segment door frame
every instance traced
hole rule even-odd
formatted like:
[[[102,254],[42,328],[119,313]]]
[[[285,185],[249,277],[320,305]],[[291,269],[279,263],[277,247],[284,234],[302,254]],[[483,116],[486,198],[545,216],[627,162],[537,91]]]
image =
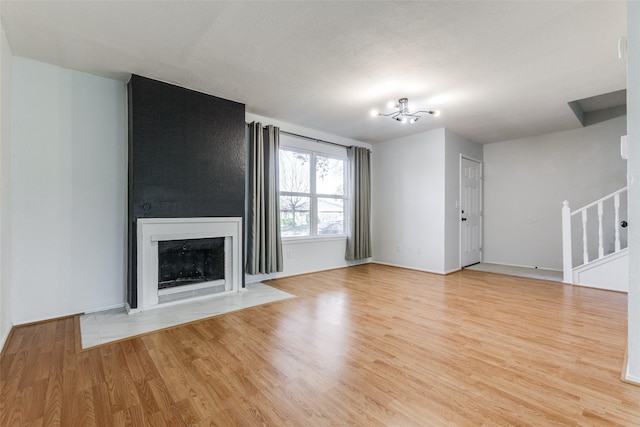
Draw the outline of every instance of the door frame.
[[[460,153],[459,162],[459,171],[458,175],[459,181],[459,189],[457,208],[458,231],[459,237],[459,268],[462,269],[463,236],[462,229],[462,220],[461,222],[462,215],[461,211],[462,207],[463,179],[463,169],[462,167],[463,159],[479,163],[481,176],[480,183],[480,217],[479,219],[480,223],[479,227],[480,233],[479,239],[480,243],[480,262],[483,262],[484,256],[484,187],[484,164],[482,160]]]

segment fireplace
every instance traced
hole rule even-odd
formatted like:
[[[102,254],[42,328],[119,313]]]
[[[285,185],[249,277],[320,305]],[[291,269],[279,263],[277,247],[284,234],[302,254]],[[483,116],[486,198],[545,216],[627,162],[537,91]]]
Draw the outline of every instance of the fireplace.
[[[148,282],[144,284],[138,282],[142,250],[138,251],[139,244],[149,245],[149,241],[139,242],[140,228],[139,219],[167,219],[188,228],[196,226],[180,218],[236,218],[240,220],[245,214],[246,139],[245,108],[242,104],[133,74],[127,87],[129,136],[128,149],[127,304],[132,309],[146,309],[155,303],[157,292],[157,279],[152,291]],[[233,241],[233,249],[226,250],[234,256],[225,258],[225,264],[233,266],[240,261],[244,249],[243,232],[224,239]],[[219,237],[209,234],[183,237],[167,235],[162,230],[153,244],[158,248],[157,242]],[[169,298],[181,298],[186,295],[182,289],[179,295],[160,295],[159,304]],[[233,272],[233,281],[239,280],[242,288],[243,277]],[[171,227],[156,222],[143,227]],[[145,297],[138,293],[139,289],[145,291]],[[222,289],[228,293],[228,282]],[[198,287],[200,282],[187,285]],[[237,267],[226,267],[237,272]],[[230,236],[225,230],[223,236]]]
[[[241,239],[242,218],[238,217],[213,218],[138,218],[137,223],[137,280],[138,308],[128,308],[131,313],[192,300],[240,291],[242,282],[241,271],[242,256]]]
[[[220,237],[216,238],[207,238],[180,240],[170,240],[158,242],[158,283],[159,293],[166,292],[170,290],[204,282],[219,281],[224,281],[225,275],[225,238]]]

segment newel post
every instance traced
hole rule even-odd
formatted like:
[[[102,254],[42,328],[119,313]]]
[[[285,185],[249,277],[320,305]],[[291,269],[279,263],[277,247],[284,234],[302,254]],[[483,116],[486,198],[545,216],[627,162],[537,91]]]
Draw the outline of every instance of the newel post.
[[[569,203],[566,199],[562,204],[562,233],[563,255],[563,283],[573,283],[572,249],[571,224],[571,211]]]

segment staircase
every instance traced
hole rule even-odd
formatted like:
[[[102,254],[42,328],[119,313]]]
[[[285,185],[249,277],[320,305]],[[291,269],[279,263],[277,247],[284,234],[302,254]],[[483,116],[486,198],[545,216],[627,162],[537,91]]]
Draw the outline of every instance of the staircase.
[[[627,187],[623,188],[572,212],[568,201],[564,200],[562,210],[563,256],[563,282],[578,285],[625,292],[628,292],[628,263],[626,223],[627,202]]]

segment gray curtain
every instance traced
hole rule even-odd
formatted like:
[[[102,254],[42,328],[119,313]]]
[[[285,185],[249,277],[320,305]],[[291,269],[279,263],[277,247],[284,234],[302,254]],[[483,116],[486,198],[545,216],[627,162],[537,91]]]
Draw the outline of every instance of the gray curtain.
[[[279,128],[269,125],[263,128],[261,123],[254,122],[249,125],[249,207],[248,214],[247,263],[246,270],[248,274],[263,274],[283,271],[282,243],[280,233],[278,183],[279,185]]]
[[[350,201],[350,232],[347,241],[345,258],[348,260],[357,260],[372,257],[371,240],[371,189],[370,166],[370,152],[367,148],[351,146],[347,150],[347,154],[349,166],[351,194]]]

